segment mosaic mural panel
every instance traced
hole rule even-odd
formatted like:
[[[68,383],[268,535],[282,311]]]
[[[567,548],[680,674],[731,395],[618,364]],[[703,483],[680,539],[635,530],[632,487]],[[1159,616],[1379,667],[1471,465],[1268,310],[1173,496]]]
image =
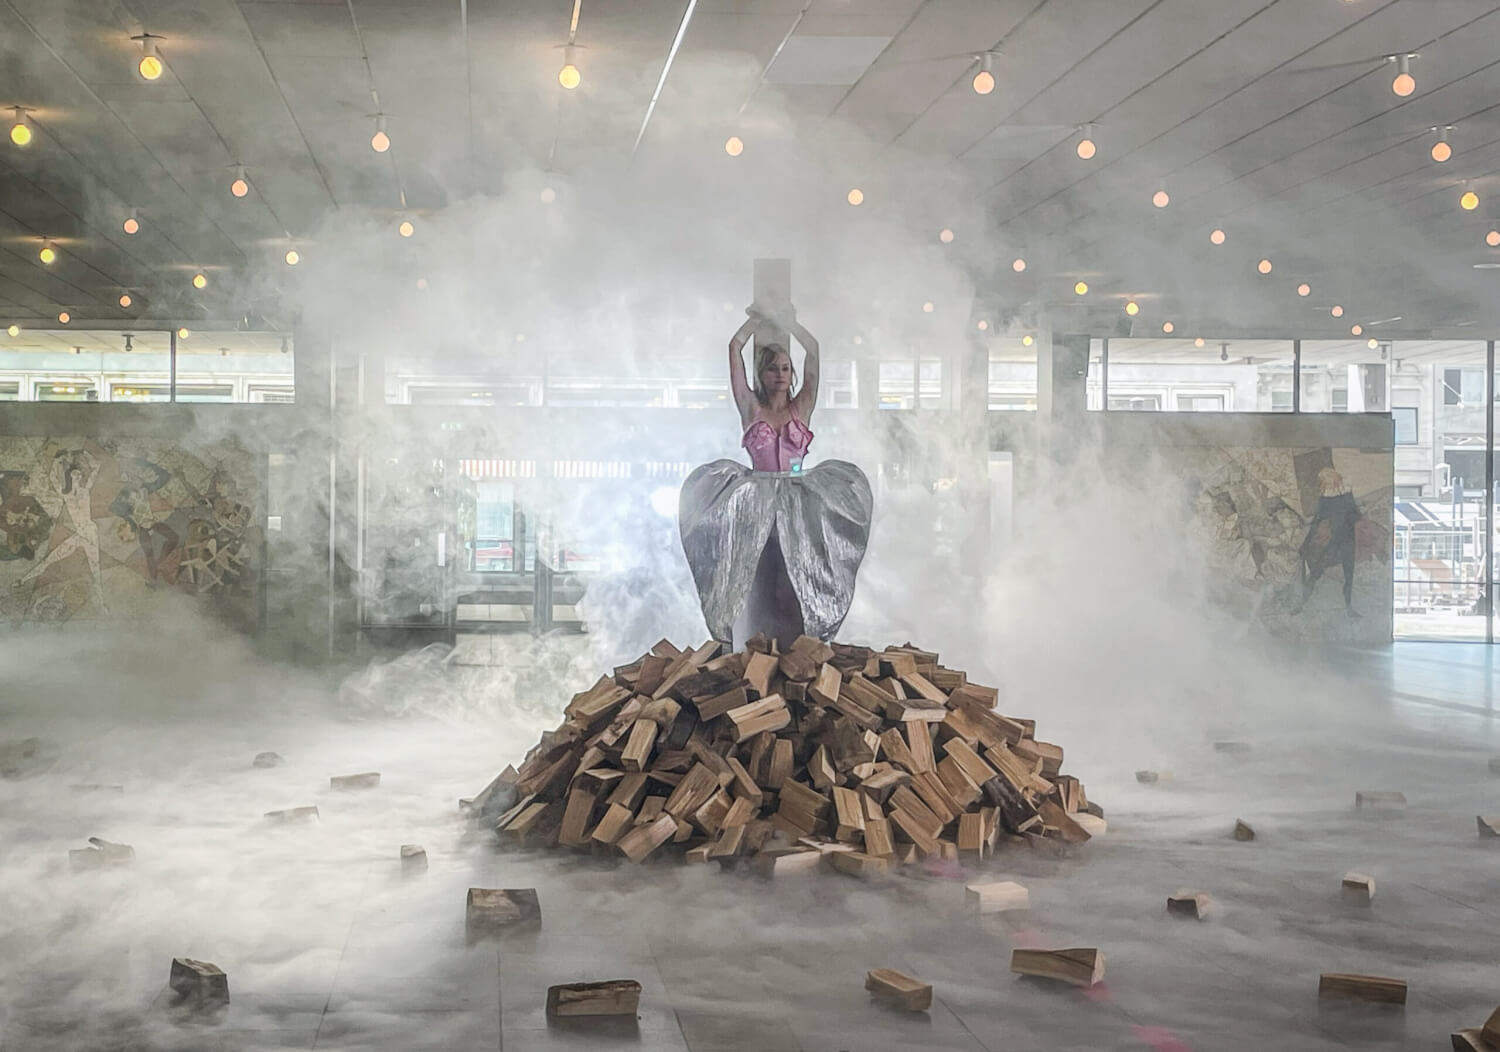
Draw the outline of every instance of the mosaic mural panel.
[[[190,449],[173,441],[150,438],[107,440],[61,437],[0,437],[0,621],[16,624],[135,618],[157,609],[167,596],[189,595],[237,628],[253,629],[259,621],[264,459],[229,441]]]

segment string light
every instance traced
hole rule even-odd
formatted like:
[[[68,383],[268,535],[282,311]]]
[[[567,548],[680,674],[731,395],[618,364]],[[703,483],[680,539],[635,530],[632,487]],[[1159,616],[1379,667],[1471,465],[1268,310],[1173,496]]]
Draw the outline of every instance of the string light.
[[[386,129],[386,116],[378,113],[375,117],[376,123],[376,130],[370,141],[371,147],[376,153],[385,153],[391,148],[391,141]]]
[[[540,201],[545,204],[550,204],[554,202],[556,198],[556,193],[554,189],[550,187],[546,187],[540,193]]]
[[[1013,261],[1012,266],[1014,272],[1020,273],[1025,271],[1027,266],[1026,261],[1022,258],[1018,258]]]
[[[1165,189],[1160,189],[1152,196],[1152,202],[1155,207],[1159,208],[1165,208],[1170,202],[1170,198]]]
[[[1194,341],[1194,346],[1197,348],[1201,348],[1205,346],[1207,341],[1202,337],[1197,337]]]
[[[191,280],[193,287],[200,290],[204,289],[208,282],[205,274],[199,272],[194,274]]]
[[[1138,303],[1133,300],[1129,300],[1125,305],[1124,309],[1126,314],[1133,317],[1137,315],[1140,309]]]
[[[1263,275],[1271,274],[1273,268],[1270,259],[1261,259],[1257,266],[1258,271]]]
[[[19,326],[15,324],[11,324],[7,329],[8,335],[13,338],[19,336],[21,331]]]
[[[731,136],[726,140],[725,147],[725,152],[732,157],[737,157],[742,154],[744,147],[743,141],[737,136]]]
[[[26,116],[27,108],[20,106],[13,106],[14,120],[9,133],[12,143],[20,147],[26,147],[32,140],[33,134]]]
[[[1379,346],[1377,339],[1372,337],[1367,340],[1366,346],[1370,349],[1375,349]]]
[[[1410,71],[1410,59],[1415,56],[1409,55],[1395,56],[1398,66],[1398,72],[1391,85],[1393,93],[1399,97],[1408,97],[1413,94],[1416,88],[1416,82]]]
[[[1363,326],[1356,324],[1351,327],[1350,331],[1352,335],[1357,336],[1361,335],[1363,332]]]
[[[246,176],[246,171],[244,165],[237,165],[235,168],[235,178],[232,182],[230,188],[232,195],[238,198],[244,198],[249,193],[249,185]]]
[[[66,311],[63,311],[58,314],[58,322],[65,325],[70,323],[71,319],[70,313]]]
[[[398,227],[398,232],[402,238],[411,238],[414,233],[414,225],[408,220],[403,220]]]
[[[38,254],[40,261],[45,265],[49,265],[55,262],[57,258],[57,252],[53,244],[49,241],[44,241],[42,246]]]
[[[1029,348],[1034,345],[1035,339],[1030,333],[1023,336],[1021,341],[1022,345]]]
[[[864,193],[858,188],[853,188],[848,192],[847,197],[848,203],[853,206],[859,206],[864,200]]]
[[[1491,247],[1500,247],[1500,230],[1491,230],[1486,235],[1485,240],[1487,245]]]
[[[1297,294],[1301,297],[1306,297],[1310,295],[1311,289],[1309,284],[1304,283],[1297,286]]]
[[[989,325],[988,321],[984,319],[980,319],[977,324],[977,328],[981,331],[986,331],[989,329]],[[856,336],[856,343],[860,342],[859,338]]]
[[[118,300],[119,306],[122,308],[128,308],[132,306],[133,300],[129,293],[123,293]]]
[[[1175,331],[1175,327],[1174,323],[1170,321],[1165,321],[1162,326],[1162,331],[1166,334],[1171,334]]]
[[[139,232],[140,228],[140,223],[135,213],[133,212],[122,222],[122,229],[128,235],[133,235]]]
[[[1332,317],[1337,318],[1341,318],[1344,313],[1344,308],[1340,305],[1333,305],[1330,310]]]
[[[1086,282],[1080,280],[1075,284],[1074,289],[1075,294],[1079,296],[1085,295],[1088,291],[1088,286]]]
[[[988,95],[994,91],[996,84],[992,71],[993,54],[988,51],[979,56],[980,68],[972,79],[971,85],[975,93],[981,95]]]
[[[1448,127],[1431,129],[1437,134],[1437,140],[1430,149],[1430,155],[1433,161],[1440,163],[1446,162],[1452,157],[1453,151],[1447,139]]]
[[[1474,211],[1479,207],[1480,199],[1476,192],[1471,189],[1466,189],[1461,195],[1459,199],[1460,206],[1463,210],[1470,211]]]
[[[1076,154],[1080,159],[1089,160],[1095,158],[1097,147],[1093,137],[1095,125],[1091,124],[1086,124],[1083,129],[1082,136],[1076,146]]]
[[[1227,236],[1223,229],[1215,228],[1208,237],[1211,243],[1217,246],[1225,243]]]
[[[177,330],[177,336],[179,340],[187,340],[191,334],[189,330],[186,327],[182,327]]]
[[[922,309],[924,313],[932,313],[935,309],[934,305],[931,301],[923,302]]]
[[[575,89],[581,84],[581,74],[575,63],[576,51],[575,46],[570,44],[564,47],[564,56],[565,62],[558,74],[558,82],[564,89],[571,90]]]
[[[137,65],[137,70],[142,79],[151,82],[158,80],[164,72],[164,65],[158,53],[156,41],[164,38],[148,33],[143,33],[130,39],[141,41],[143,53]]]
[[[944,228],[939,235],[939,240],[945,244],[951,243],[954,239],[954,232],[950,229]]]
[[[296,266],[300,261],[300,253],[295,249],[288,249],[283,258],[288,266]]]

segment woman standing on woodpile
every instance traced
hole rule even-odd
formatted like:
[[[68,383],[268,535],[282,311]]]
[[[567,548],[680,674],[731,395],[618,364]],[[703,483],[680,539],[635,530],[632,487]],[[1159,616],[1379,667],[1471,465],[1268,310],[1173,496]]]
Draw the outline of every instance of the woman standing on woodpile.
[[[729,342],[729,376],[742,427],[741,444],[751,459],[751,467],[723,459],[699,467],[687,478],[681,493],[679,524],[685,552],[696,582],[705,619],[714,638],[732,645],[762,631],[786,645],[802,634],[831,640],[847,613],[867,541],[873,505],[869,483],[856,465],[830,460],[808,470],[804,462],[814,435],[809,426],[818,393],[819,355],[817,340],[797,321],[794,308],[776,312],[757,304],[747,310],[748,318]],[[805,380],[800,386],[788,349],[775,336],[789,331],[803,347]],[[755,384],[748,383],[742,353],[755,336]]]

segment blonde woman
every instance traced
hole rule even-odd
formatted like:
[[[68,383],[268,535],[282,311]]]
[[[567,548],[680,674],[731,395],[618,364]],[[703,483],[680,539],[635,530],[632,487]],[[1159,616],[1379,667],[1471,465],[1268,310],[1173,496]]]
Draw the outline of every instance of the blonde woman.
[[[819,346],[790,308],[776,316],[756,305],[729,343],[730,384],[740,416],[742,445],[751,466],[723,459],[697,468],[683,485],[678,526],[708,627],[715,639],[733,645],[762,632],[787,645],[801,633],[831,640],[848,612],[868,537],[873,501],[868,482],[856,465],[828,460],[808,470],[805,463],[814,434],[809,427],[818,392]],[[790,332],[805,349],[802,384],[787,348],[774,338],[778,329]],[[754,338],[754,380],[747,379],[742,350]]]

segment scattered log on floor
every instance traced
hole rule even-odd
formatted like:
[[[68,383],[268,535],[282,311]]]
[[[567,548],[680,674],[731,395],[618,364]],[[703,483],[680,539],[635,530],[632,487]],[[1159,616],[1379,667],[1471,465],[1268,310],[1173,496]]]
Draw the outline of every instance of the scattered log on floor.
[[[270,811],[265,813],[264,818],[275,823],[292,823],[318,820],[319,816],[318,808],[314,806],[305,806],[287,809]]]
[[[1029,909],[1029,893],[1027,888],[1017,882],[999,882],[968,884],[965,889],[966,903],[970,911],[979,914],[988,914]]]
[[[548,1018],[610,1017],[625,1016],[633,1018],[637,1015],[642,986],[637,980],[618,979],[596,982],[581,982],[555,985],[548,988],[546,1014]]]
[[[1374,791],[1366,790],[1356,792],[1355,803],[1356,809],[1389,811],[1404,810],[1407,802],[1403,793],[1391,791]]]
[[[330,777],[330,788],[344,790],[366,789],[378,787],[380,783],[380,772],[363,772],[347,775]]]
[[[274,752],[267,751],[259,753],[253,758],[252,767],[257,768],[271,768],[284,765],[285,761],[283,757]]]
[[[89,847],[82,849],[73,849],[69,851],[70,867],[75,870],[81,871],[128,865],[134,860],[135,854],[132,846],[110,842],[97,837],[89,837]]]
[[[1404,980],[1360,974],[1322,973],[1319,982],[1319,998],[1337,998],[1405,1005],[1407,997],[1407,984]]]
[[[1455,1032],[1450,1035],[1451,1045],[1454,1052],[1495,1052],[1497,1046],[1485,1041],[1480,1030],[1476,1028],[1470,1028]]]
[[[1246,842],[1255,840],[1255,833],[1252,827],[1243,821],[1237,819],[1235,825],[1233,832],[1234,839]]]
[[[932,1001],[932,986],[893,969],[875,969],[867,973],[865,987],[880,1001],[905,1011],[928,1011]]]
[[[1167,898],[1167,912],[1173,916],[1201,921],[1212,914],[1215,905],[1211,897],[1204,893],[1189,889],[1182,889]]]
[[[1217,741],[1213,743],[1214,752],[1229,754],[1243,755],[1251,752],[1251,745],[1247,742],[1235,740]]]
[[[215,964],[188,958],[173,958],[169,974],[169,986],[178,996],[179,1001],[195,1008],[213,1008],[229,1004],[230,999],[227,974]]]
[[[405,844],[400,846],[400,857],[403,875],[411,875],[424,872],[428,869],[428,860],[425,850],[422,846],[413,844]]]
[[[1368,875],[1350,871],[1343,876],[1341,884],[1341,893],[1344,902],[1352,905],[1369,906],[1374,896],[1376,888],[1375,879]]]
[[[1019,974],[1058,980],[1082,987],[1089,987],[1101,982],[1104,972],[1104,956],[1097,948],[1071,948],[1059,950],[1017,949],[1013,951],[1010,970]]]
[[[470,887],[468,891],[466,907],[466,934],[469,941],[523,931],[540,930],[542,918],[538,895],[535,889],[491,889]]]
[[[1476,816],[1477,827],[1480,838],[1487,838],[1500,837],[1500,816]]]

